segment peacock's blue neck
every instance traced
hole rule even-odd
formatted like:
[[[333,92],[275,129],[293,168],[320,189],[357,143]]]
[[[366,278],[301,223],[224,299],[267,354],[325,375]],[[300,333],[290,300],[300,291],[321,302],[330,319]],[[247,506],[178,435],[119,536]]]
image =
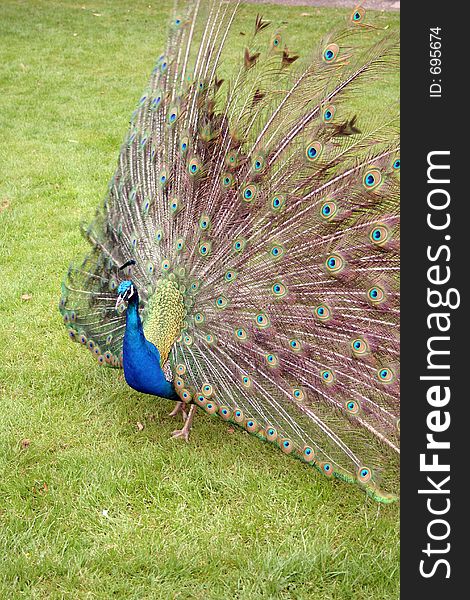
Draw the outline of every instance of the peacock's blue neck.
[[[144,335],[143,328],[139,313],[138,311],[139,303],[137,292],[135,291],[128,304],[126,314],[126,327],[125,336],[134,344],[145,343],[146,340]]]
[[[142,324],[138,309],[139,303],[137,291],[128,302],[126,317],[126,327],[123,345],[123,363],[125,379],[130,386],[138,391],[171,399],[178,399],[172,384],[166,380],[165,376],[160,363],[160,355],[158,349],[145,338]]]

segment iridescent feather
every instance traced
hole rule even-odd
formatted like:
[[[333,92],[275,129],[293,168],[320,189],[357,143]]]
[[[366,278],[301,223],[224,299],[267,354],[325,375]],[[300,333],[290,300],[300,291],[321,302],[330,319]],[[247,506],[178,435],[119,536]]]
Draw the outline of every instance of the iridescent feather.
[[[163,366],[169,362],[176,391],[183,400],[244,429],[329,476],[360,484],[376,501],[392,502],[398,490],[399,419],[398,240],[399,151],[396,121],[386,122],[379,115],[357,114],[348,109],[349,98],[397,63],[397,41],[389,35],[360,52],[370,30],[359,7],[343,27],[322,39],[305,62],[286,48],[283,33],[258,16],[250,39],[230,79],[217,73],[237,10],[236,2],[198,1],[178,6],[172,21],[167,50],[157,61],[148,86],[135,110],[105,202],[85,232],[93,249],[80,267],[71,267],[63,287],[61,310],[71,338],[87,347],[100,362],[120,367],[126,309],[115,310],[116,290],[121,280],[131,278],[139,291],[141,315],[146,335],[159,349]],[[119,272],[118,268],[131,259],[136,263]]]

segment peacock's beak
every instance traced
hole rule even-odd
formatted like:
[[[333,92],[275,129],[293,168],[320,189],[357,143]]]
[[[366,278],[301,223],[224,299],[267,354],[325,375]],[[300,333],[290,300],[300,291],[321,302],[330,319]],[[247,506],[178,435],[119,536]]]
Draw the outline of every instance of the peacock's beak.
[[[121,304],[125,302],[125,298],[121,295],[118,295],[115,306],[115,310],[117,310]]]

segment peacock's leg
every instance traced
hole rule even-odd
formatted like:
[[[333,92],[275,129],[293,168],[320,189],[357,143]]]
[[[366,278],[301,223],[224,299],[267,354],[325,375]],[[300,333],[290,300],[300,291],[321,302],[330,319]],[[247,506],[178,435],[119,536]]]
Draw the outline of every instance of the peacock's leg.
[[[189,411],[187,418],[186,418],[182,429],[173,431],[170,437],[177,438],[183,438],[187,443],[189,440],[189,434],[194,416],[197,406],[194,404],[192,404]]]
[[[179,414],[180,413],[182,413],[183,421],[183,422],[186,421],[187,417],[186,407],[186,403],[182,401],[177,401],[176,404],[175,408],[169,413],[169,416],[175,416]]]

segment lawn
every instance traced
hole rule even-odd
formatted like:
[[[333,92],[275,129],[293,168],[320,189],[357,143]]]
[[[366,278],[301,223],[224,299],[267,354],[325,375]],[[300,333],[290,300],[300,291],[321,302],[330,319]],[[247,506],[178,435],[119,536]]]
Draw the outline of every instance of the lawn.
[[[0,6],[0,487],[0,598],[154,599],[398,599],[399,576],[399,505],[379,506],[356,488],[324,479],[312,469],[201,413],[197,418],[189,446],[168,436],[176,425],[168,415],[172,403],[136,393],[127,386],[117,371],[99,367],[89,354],[69,342],[57,308],[62,278],[71,260],[83,255],[87,247],[77,228],[81,219],[89,220],[104,195],[134,105],[163,46],[171,1],[127,1],[3,0]],[[343,10],[262,5],[263,15],[277,22],[286,21],[293,51],[302,49],[348,14]],[[378,104],[392,106],[398,91],[397,75],[370,84],[370,95],[357,101],[363,110],[373,110]],[[251,24],[260,8],[252,4],[242,8],[241,21]],[[380,24],[398,29],[398,13],[377,15]],[[240,57],[242,38],[231,48],[234,60]]]

